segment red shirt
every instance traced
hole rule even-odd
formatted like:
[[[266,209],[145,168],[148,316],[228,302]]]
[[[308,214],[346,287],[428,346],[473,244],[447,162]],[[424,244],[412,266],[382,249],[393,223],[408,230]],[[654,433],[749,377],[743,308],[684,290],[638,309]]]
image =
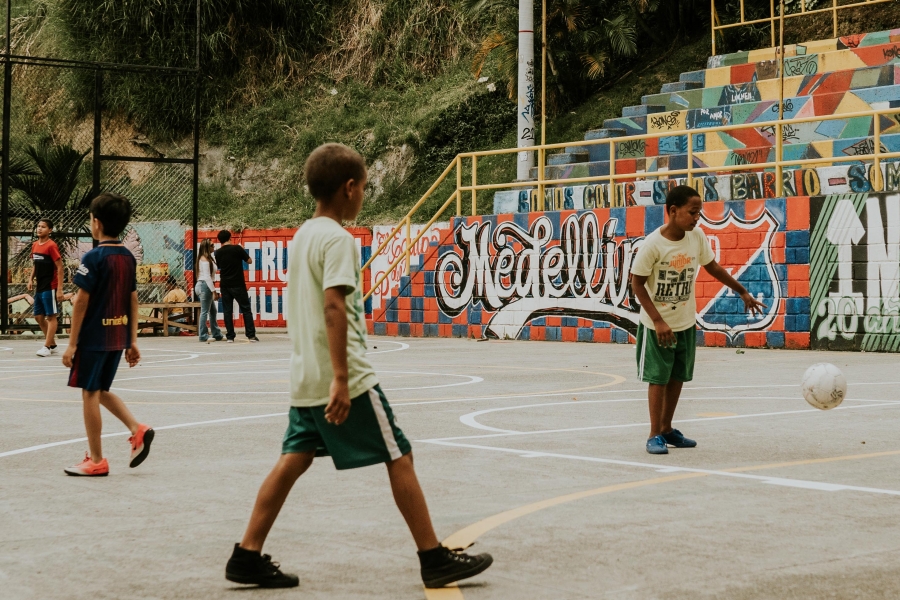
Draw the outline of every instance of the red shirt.
[[[53,290],[57,290],[59,285],[56,261],[62,259],[57,245],[54,241],[49,240],[44,243],[37,241],[33,242],[32,249],[32,257],[34,264],[34,273],[37,279],[36,292],[43,292]]]

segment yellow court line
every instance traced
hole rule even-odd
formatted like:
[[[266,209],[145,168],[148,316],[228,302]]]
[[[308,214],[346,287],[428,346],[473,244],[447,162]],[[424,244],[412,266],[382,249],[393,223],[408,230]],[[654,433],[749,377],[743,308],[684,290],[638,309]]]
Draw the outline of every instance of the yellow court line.
[[[710,473],[686,473],[669,476],[611,485],[543,500],[499,513],[481,520],[452,534],[443,541],[444,545],[451,548],[461,547],[465,548],[475,542],[478,537],[508,522],[544,509],[598,495],[687,479],[710,476]],[[720,471],[734,473],[797,466],[900,455],[900,450],[881,452],[777,463],[727,469],[720,469]],[[432,589],[424,588],[426,600],[464,600],[464,595],[457,586],[440,589]]]

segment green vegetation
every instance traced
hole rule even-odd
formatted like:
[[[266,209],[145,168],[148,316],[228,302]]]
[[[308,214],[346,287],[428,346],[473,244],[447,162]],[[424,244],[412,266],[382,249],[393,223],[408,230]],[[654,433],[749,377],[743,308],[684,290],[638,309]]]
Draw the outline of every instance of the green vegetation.
[[[370,163],[370,194],[359,222],[366,224],[396,222],[423,193],[458,152],[515,146],[515,110],[511,97],[515,57],[515,0],[202,0],[203,117],[201,223],[210,226],[248,227],[295,226],[310,215],[315,205],[302,185],[302,164],[309,152],[323,141],[339,141],[358,149]],[[548,142],[575,141],[610,118],[685,71],[702,68],[709,51],[709,3],[705,0],[549,0]],[[18,53],[93,60],[191,67],[194,61],[194,0],[117,1],[113,0],[16,0],[12,44]],[[189,76],[176,80],[144,75],[109,76],[103,94],[121,140],[143,135],[170,155],[186,151],[193,101]],[[32,144],[49,130],[55,142],[83,147],[94,76],[89,73],[39,78],[35,71],[21,75],[29,93],[13,98],[14,114],[24,124],[20,138]],[[893,27],[900,13],[896,2],[851,11],[842,34]],[[718,43],[721,52],[767,45],[768,26],[729,30]],[[516,175],[513,155],[486,158],[479,162],[479,182],[510,182]],[[787,42],[824,37],[825,16],[792,20]],[[739,0],[722,0],[716,4],[723,23],[735,20]],[[454,186],[448,181],[421,212],[422,220],[448,196]],[[769,0],[746,0],[747,16],[768,14]],[[491,211],[491,193],[479,196],[478,212]]]

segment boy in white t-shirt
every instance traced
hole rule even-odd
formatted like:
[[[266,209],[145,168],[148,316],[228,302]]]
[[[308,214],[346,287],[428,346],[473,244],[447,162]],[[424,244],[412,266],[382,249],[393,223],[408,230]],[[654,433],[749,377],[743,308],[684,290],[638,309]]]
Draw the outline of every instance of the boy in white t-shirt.
[[[640,379],[649,384],[650,436],[646,444],[647,453],[668,454],[667,447],[688,448],[697,446],[695,441],[684,437],[680,431],[672,427],[672,421],[684,382],[692,380],[695,359],[696,321],[695,281],[701,266],[712,276],[739,294],[746,309],[752,313],[760,312],[767,307],[757,300],[721,266],[714,260],[715,256],[703,231],[697,227],[703,202],[697,191],[683,184],[672,189],[665,198],[668,222],[643,240],[631,269],[632,287],[641,306],[637,337],[637,366]]]
[[[293,347],[290,366],[291,407],[281,457],[261,487],[248,527],[226,567],[227,580],[267,587],[293,587],[299,584],[298,576],[283,573],[269,555],[260,555],[263,543],[295,481],[309,468],[315,456],[331,456],[337,469],[349,469],[386,463],[394,498],[418,546],[422,578],[426,587],[438,587],[482,573],[493,561],[489,554],[471,556],[442,546],[435,535],[426,502],[414,470],[410,444],[397,425],[377,377],[366,356],[366,326],[358,255],[354,238],[340,223],[354,220],[361,209],[367,176],[364,160],[358,153],[341,144],[326,144],[313,151],[303,167],[308,187],[317,202],[316,213],[295,233],[288,261],[288,328]]]

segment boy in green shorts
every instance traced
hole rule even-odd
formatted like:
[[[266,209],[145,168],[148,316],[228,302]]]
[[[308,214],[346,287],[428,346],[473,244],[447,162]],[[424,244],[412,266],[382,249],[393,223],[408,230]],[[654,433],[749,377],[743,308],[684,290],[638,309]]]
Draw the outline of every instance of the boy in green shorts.
[[[339,144],[326,144],[311,152],[304,169],[309,191],[317,199],[316,213],[295,233],[288,260],[288,327],[292,345],[290,368],[291,406],[281,457],[263,483],[245,533],[226,566],[227,580],[266,587],[293,587],[299,584],[298,576],[283,573],[270,556],[259,552],[295,481],[309,468],[315,456],[331,456],[337,470],[386,463],[394,499],[410,530],[418,548],[423,581],[426,587],[438,587],[479,574],[493,563],[490,554],[472,556],[441,546],[433,529],[426,502],[414,471],[410,444],[397,425],[372,367],[366,357],[366,328],[358,254],[354,238],[340,223],[354,220],[361,208],[367,177],[365,164],[359,153]]]
[[[747,310],[754,314],[767,307],[757,300],[721,266],[714,260],[715,256],[703,231],[696,227],[701,213],[702,199],[693,188],[683,185],[672,189],[665,198],[668,222],[643,240],[631,269],[632,287],[641,306],[637,337],[637,366],[640,379],[649,384],[650,436],[646,444],[647,453],[668,454],[668,447],[689,448],[696,446],[696,441],[684,437],[680,431],[672,427],[672,421],[684,382],[692,380],[695,357],[696,333],[696,305],[694,287],[700,265],[712,276],[739,294]]]

